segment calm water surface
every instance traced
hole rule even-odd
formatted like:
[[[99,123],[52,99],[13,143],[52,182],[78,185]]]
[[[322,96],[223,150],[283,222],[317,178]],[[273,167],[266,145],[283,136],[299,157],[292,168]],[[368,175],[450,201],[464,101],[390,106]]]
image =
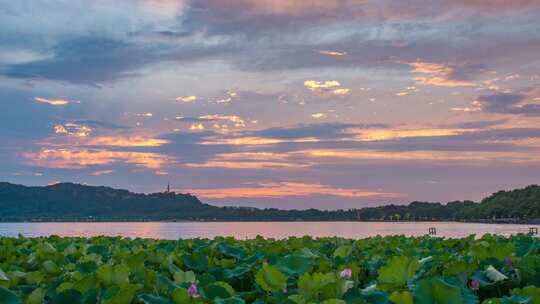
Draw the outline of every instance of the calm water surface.
[[[54,235],[65,236],[96,236],[100,235],[165,239],[192,238],[196,237],[211,238],[218,236],[233,236],[239,239],[253,238],[259,235],[269,238],[285,238],[291,236],[298,236],[309,235],[318,237],[329,236],[337,236],[349,238],[363,238],[378,235],[390,235],[403,234],[409,236],[419,236],[427,233],[429,227],[437,227],[437,236],[452,237],[464,237],[471,234],[482,235],[487,233],[507,235],[528,232],[529,225],[508,225],[444,222],[400,222],[396,223],[380,222],[175,222],[124,222],[120,223],[0,223],[0,236],[16,236],[20,234],[33,237]]]

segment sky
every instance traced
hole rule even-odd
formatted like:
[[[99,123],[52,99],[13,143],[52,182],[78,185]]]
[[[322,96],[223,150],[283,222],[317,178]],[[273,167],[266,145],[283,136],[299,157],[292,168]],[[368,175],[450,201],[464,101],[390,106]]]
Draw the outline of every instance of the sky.
[[[417,200],[426,201],[478,200],[496,191],[540,182],[540,2],[535,0],[355,0],[274,1],[270,0],[18,0],[0,0],[0,180],[27,185],[43,185],[65,182],[110,186],[140,192],[163,191],[169,182],[174,191],[193,194],[210,204],[295,209],[317,208],[324,209],[359,208],[389,203],[406,203]]]

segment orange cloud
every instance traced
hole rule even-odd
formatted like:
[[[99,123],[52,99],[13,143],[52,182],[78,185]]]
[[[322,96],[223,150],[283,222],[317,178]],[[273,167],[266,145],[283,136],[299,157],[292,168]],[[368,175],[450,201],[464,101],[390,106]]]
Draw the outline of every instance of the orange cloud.
[[[306,162],[288,161],[289,155],[281,153],[280,154],[267,152],[240,152],[236,153],[220,154],[211,160],[204,163],[192,163],[186,164],[187,167],[202,168],[217,168],[240,169],[275,169],[298,168],[308,167],[312,164]]]
[[[189,130],[194,131],[201,131],[205,129],[204,125],[200,123],[196,124],[192,124],[189,129]]]
[[[318,158],[350,159],[365,160],[390,160],[401,161],[405,160],[410,161],[454,161],[467,162],[465,161],[477,162],[484,161],[489,162],[493,161],[500,162],[524,163],[529,162],[536,162],[540,161],[540,157],[528,152],[514,152],[462,151],[458,153],[454,151],[406,151],[402,152],[386,151],[364,150],[340,149],[317,149],[313,150],[307,150],[291,152],[290,155],[303,155],[307,157]]]
[[[170,162],[168,158],[162,155],[155,153],[99,150],[75,149],[48,149],[44,148],[37,152],[28,152],[21,154],[34,165],[41,167],[54,168],[71,168],[75,169],[100,165],[105,165],[117,162],[123,162],[151,169],[157,169],[162,167],[165,163]]]
[[[62,99],[50,99],[39,97],[35,97],[34,100],[35,102],[44,103],[52,105],[66,105],[70,102],[68,100]]]
[[[475,83],[467,80],[459,79],[453,79],[451,75],[455,72],[453,68],[442,64],[425,62],[418,61],[416,62],[411,62],[405,63],[409,65],[414,69],[410,72],[417,74],[424,74],[428,76],[422,76],[414,77],[415,82],[422,85],[428,85],[448,87],[472,87],[477,85]]]
[[[120,136],[100,136],[91,139],[84,143],[84,145],[104,146],[125,147],[154,147],[161,146],[170,142],[167,140],[161,139],[151,138],[140,136],[126,136],[128,137]]]
[[[402,130],[396,129],[395,130],[389,129],[379,129],[365,130],[349,129],[345,131],[348,133],[360,133],[354,137],[355,140],[364,141],[369,141],[390,140],[403,138],[416,137],[423,137],[446,136],[456,135],[473,130],[453,129],[449,129],[439,128],[437,129],[409,129],[411,130],[403,129]]]
[[[357,189],[353,189],[337,188],[326,185],[313,183],[285,182],[267,182],[263,183],[258,183],[251,186],[232,188],[195,189],[185,189],[184,191],[190,192],[204,198],[211,199],[238,198],[277,198],[316,195],[327,195],[354,198],[380,197],[396,198],[406,196],[399,193],[372,191]]]
[[[257,145],[269,145],[287,142],[294,142],[298,143],[305,142],[317,142],[321,140],[314,138],[304,138],[287,140],[281,139],[270,138],[258,137],[238,137],[236,138],[218,138],[201,142],[201,144],[210,145],[219,145],[223,144],[230,145],[244,145],[248,146]]]
[[[415,81],[419,84],[424,85],[428,85],[448,87],[473,87],[477,85],[473,82],[466,80],[457,80],[447,79],[443,77],[414,77]]]

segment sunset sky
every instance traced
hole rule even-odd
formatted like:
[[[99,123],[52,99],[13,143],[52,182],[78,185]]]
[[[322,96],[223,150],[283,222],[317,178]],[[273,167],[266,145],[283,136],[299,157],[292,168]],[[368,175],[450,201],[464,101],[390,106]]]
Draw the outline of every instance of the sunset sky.
[[[169,181],[174,191],[195,193],[202,201],[220,205],[237,205],[263,207],[332,209],[371,206],[384,203],[404,203],[416,200],[443,201],[481,198],[497,190],[520,187],[540,181],[540,0],[432,0],[428,1],[350,0],[275,1],[269,0],[94,0],[0,0],[0,180],[29,185],[45,185],[57,182],[73,182],[116,187],[139,192],[163,191]]]

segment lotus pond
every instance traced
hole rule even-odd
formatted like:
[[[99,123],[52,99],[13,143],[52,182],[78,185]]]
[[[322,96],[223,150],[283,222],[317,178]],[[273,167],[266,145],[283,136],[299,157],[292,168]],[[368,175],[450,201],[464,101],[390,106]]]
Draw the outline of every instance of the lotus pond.
[[[43,238],[0,238],[0,304],[75,303],[164,303],[395,303],[400,304],[425,303],[540,303],[540,239],[527,235],[507,237],[486,235],[480,238],[445,239],[425,236],[416,238],[399,236],[370,238],[358,240],[338,238],[316,238],[307,237],[278,240],[259,238],[248,240],[236,240],[232,238],[166,240],[132,239],[116,237],[72,238],[51,237]]]

